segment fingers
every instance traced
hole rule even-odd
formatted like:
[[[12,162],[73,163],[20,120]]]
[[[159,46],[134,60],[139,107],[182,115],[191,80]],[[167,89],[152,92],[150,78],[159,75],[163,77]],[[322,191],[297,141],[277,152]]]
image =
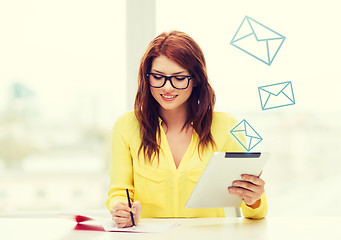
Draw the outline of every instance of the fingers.
[[[112,211],[117,211],[122,210],[127,211],[131,211],[131,210],[128,205],[127,203],[119,202],[115,202],[113,205]]]
[[[254,192],[258,193],[262,193],[264,190],[264,188],[262,186],[256,185],[250,182],[246,181],[237,180],[233,182],[232,186],[235,187],[236,187],[248,190]]]
[[[142,211],[142,205],[140,201],[135,201],[132,206],[134,217],[135,225],[137,225]]]
[[[116,223],[117,227],[121,228],[124,227],[128,227],[132,226],[132,224],[130,212],[134,213],[133,214],[134,221],[135,225],[137,225],[142,211],[142,207],[141,202],[137,201],[135,201],[130,209],[127,203],[119,202],[114,202],[113,207],[110,212],[112,216],[112,220]]]
[[[242,179],[244,180],[238,180],[234,181],[232,186],[242,188],[256,193],[260,194],[264,193],[264,187],[265,183],[262,179],[255,176],[249,175],[242,175]]]
[[[123,217],[112,217],[113,221],[118,225],[126,225],[127,223],[127,218]]]
[[[248,205],[252,205],[258,200],[261,198],[261,195],[246,189],[235,187],[229,187],[228,189],[229,193],[237,196],[241,197],[246,204]]]
[[[232,186],[228,187],[228,190],[230,194],[236,195],[242,198],[247,205],[251,205],[261,198],[261,196],[264,192],[264,187],[265,183],[261,178],[251,175],[242,174],[242,179],[244,180],[238,180],[234,181]]]
[[[119,210],[115,212],[114,216],[116,217],[125,218],[129,218],[130,216],[130,212],[128,211]]]
[[[248,181],[256,185],[264,186],[265,184],[264,180],[263,180],[259,177],[254,176],[252,175],[244,174],[241,176],[243,180]]]
[[[117,227],[121,228],[124,227],[132,226],[130,212],[133,209],[129,208],[127,203],[119,202],[115,202],[113,205],[113,207],[110,212],[112,216],[112,220],[116,223]]]
[[[142,207],[141,202],[139,201],[135,201],[132,206],[132,209],[136,211],[135,212],[136,214],[139,210],[141,213]]]

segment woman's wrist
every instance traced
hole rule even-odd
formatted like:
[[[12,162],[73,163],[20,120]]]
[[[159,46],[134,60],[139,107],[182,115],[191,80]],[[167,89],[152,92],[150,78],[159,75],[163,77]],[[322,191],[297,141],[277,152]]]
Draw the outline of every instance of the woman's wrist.
[[[250,205],[246,204],[247,206],[254,209],[259,208],[261,200],[262,199],[258,199],[256,202]]]

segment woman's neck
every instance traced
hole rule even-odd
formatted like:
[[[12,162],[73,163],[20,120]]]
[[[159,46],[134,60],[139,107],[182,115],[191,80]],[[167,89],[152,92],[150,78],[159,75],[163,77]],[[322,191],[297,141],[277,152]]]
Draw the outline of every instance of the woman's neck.
[[[183,107],[175,110],[172,110],[160,109],[160,115],[165,123],[165,126],[166,124],[168,130],[170,129],[180,131],[182,131],[185,123],[187,119],[187,115],[188,113],[187,108]]]

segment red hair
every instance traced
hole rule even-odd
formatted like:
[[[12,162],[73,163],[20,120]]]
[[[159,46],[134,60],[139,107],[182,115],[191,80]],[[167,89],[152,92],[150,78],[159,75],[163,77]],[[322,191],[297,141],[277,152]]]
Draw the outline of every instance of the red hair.
[[[189,71],[190,75],[192,75],[196,85],[193,89],[191,95],[188,100],[189,110],[187,119],[185,125],[193,123],[193,127],[200,139],[198,149],[202,150],[210,145],[214,148],[215,144],[211,132],[212,119],[215,100],[215,93],[209,83],[207,75],[206,64],[202,50],[196,42],[189,36],[185,33],[177,31],[172,31],[168,33],[162,33],[150,42],[144,55],[141,60],[138,78],[138,90],[136,95],[134,108],[136,116],[141,128],[141,143],[138,154],[143,150],[145,158],[151,162],[154,156],[159,157],[160,145],[157,141],[157,134],[160,140],[159,113],[159,105],[150,92],[150,88],[146,74],[150,72],[153,60],[162,54]]]

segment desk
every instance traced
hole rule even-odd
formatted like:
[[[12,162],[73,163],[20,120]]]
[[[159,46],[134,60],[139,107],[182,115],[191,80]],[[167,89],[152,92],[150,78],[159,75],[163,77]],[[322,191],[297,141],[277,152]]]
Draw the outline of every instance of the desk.
[[[0,239],[3,240],[53,240],[85,240],[89,239],[102,240],[110,239],[137,240],[141,239],[156,240],[210,240],[225,239],[242,240],[285,239],[289,240],[296,239],[326,239],[330,240],[337,239],[341,239],[341,216],[339,217],[318,217],[306,218],[270,217],[260,220],[251,220],[243,218],[212,218],[190,219],[142,219],[143,222],[163,222],[168,221],[177,222],[181,224],[180,226],[162,233],[145,234],[139,233],[121,233],[97,231],[85,229],[83,225],[78,225],[71,220],[60,218],[0,218]]]

